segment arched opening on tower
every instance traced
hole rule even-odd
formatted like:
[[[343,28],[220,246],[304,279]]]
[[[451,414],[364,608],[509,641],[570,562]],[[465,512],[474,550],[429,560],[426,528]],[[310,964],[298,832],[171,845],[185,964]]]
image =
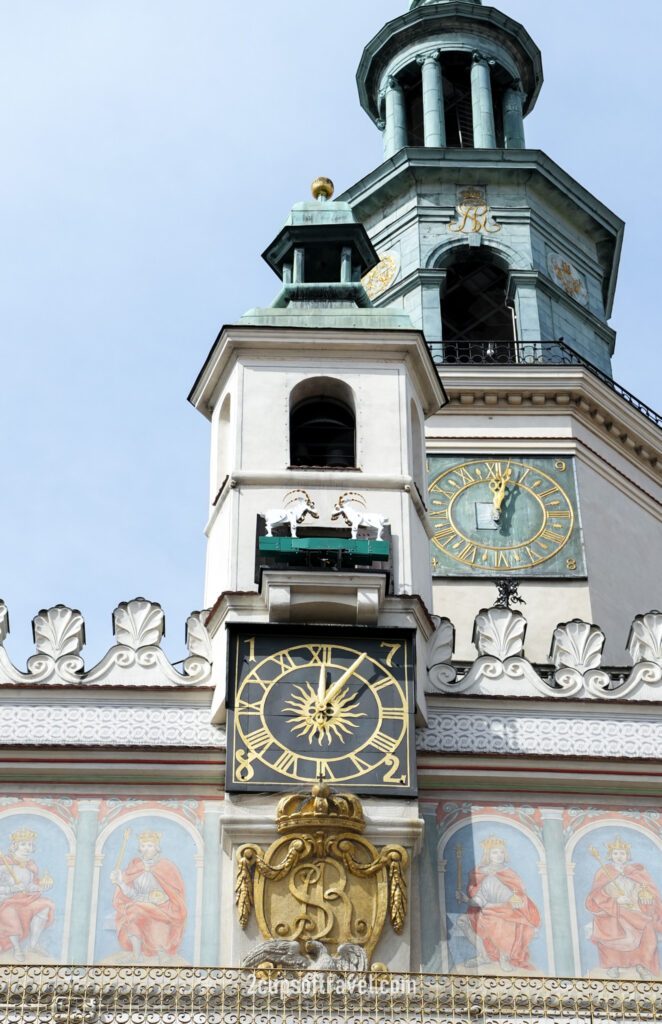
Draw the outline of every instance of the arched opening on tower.
[[[420,67],[415,63],[404,70],[399,76],[399,82],[403,90],[407,131],[407,146],[425,146],[423,97]]]
[[[295,393],[290,415],[290,466],[311,466],[329,468],[341,468],[354,467],[356,463],[356,423],[354,411],[346,401],[328,394],[317,393],[298,400]]]
[[[447,146],[457,148],[474,148],[474,134],[470,71],[470,55],[466,53],[449,53],[444,55],[443,68],[443,89],[446,136]]]
[[[514,360],[515,329],[512,310],[507,303],[508,287],[508,274],[491,254],[467,248],[458,253],[448,268],[445,287],[441,302],[444,361],[449,363],[490,361],[510,363]]]

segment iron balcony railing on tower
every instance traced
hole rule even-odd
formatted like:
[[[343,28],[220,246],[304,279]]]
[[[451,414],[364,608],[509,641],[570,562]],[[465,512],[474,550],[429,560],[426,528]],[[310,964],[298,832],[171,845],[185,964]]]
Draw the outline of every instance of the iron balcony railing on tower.
[[[662,415],[656,412],[621,385],[614,381],[612,377],[582,357],[562,340],[549,341],[461,340],[442,343],[442,359],[436,358],[437,364],[447,366],[459,365],[470,366],[521,366],[526,368],[560,366],[582,366],[658,427],[662,429]]]

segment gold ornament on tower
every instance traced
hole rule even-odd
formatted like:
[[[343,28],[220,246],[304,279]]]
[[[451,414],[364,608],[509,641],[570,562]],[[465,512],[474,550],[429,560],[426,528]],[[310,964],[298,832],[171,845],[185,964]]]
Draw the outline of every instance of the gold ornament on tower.
[[[334,193],[335,188],[332,180],[324,176],[320,176],[314,180],[311,186],[311,191],[315,200],[321,199],[326,200],[330,200]]]
[[[236,891],[238,915],[242,928],[247,925],[253,905],[263,938],[298,941],[304,951],[308,942],[322,941],[330,953],[335,954],[344,943],[352,943],[362,947],[371,959],[388,915],[397,935],[403,931],[407,910],[407,890],[405,876],[409,856],[402,846],[388,845],[379,850],[362,836],[365,824],[361,802],[354,794],[333,794],[323,782],[313,786],[312,794],[289,794],[278,803],[276,824],[280,837],[265,852],[256,844],[245,844],[237,852],[238,869]]]

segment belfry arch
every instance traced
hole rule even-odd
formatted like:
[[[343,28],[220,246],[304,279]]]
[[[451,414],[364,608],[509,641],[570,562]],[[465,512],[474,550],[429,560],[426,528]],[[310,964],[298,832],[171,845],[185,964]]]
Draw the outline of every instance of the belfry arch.
[[[517,333],[514,308],[509,295],[509,270],[502,259],[492,250],[486,247],[477,248],[467,245],[452,249],[444,265],[444,279],[441,289],[441,313],[444,362],[495,361],[512,362]],[[472,343],[481,351],[481,358],[472,358]]]

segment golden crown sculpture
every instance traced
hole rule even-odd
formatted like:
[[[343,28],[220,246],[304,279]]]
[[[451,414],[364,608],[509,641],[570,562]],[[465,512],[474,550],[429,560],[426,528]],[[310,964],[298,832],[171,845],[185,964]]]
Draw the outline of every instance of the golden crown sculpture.
[[[285,834],[302,830],[333,829],[362,833],[366,827],[360,800],[352,794],[333,794],[325,784],[315,784],[312,789],[312,794],[290,794],[282,798],[277,807],[276,822],[278,833]]]
[[[344,942],[361,945],[370,959],[381,934],[387,914],[396,933],[402,934],[407,914],[407,889],[405,877],[409,856],[402,846],[388,845],[379,850],[362,835],[366,825],[360,800],[355,795],[332,793],[324,783],[313,786],[312,794],[291,794],[282,798],[277,807],[276,826],[280,837],[265,851],[255,844],[242,845],[237,852],[236,902],[240,925],[245,929],[254,906],[260,931],[266,940],[277,938],[304,943],[321,939],[333,955]]]
[[[461,202],[485,202],[485,195],[483,191],[479,189],[470,187],[461,190],[459,193],[459,198]]]

